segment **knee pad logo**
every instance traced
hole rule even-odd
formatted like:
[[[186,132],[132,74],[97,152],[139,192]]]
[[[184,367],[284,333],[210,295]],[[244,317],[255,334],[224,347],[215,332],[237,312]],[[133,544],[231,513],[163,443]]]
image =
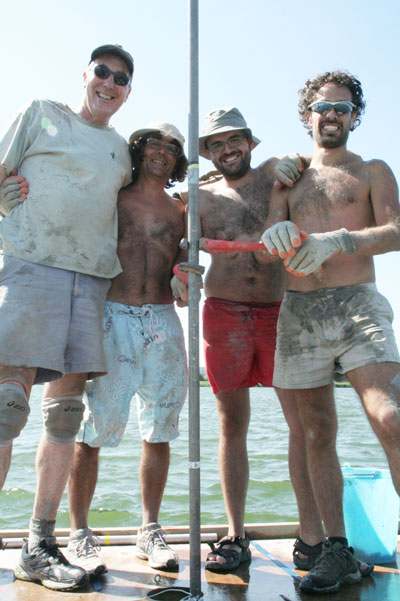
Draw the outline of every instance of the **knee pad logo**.
[[[7,402],[7,407],[12,407],[22,412],[25,412],[27,408],[26,406],[21,405],[14,401],[11,401]]]
[[[68,411],[75,412],[81,412],[81,414],[84,410],[84,407],[79,407],[68,405],[64,408],[64,412],[70,412]]]

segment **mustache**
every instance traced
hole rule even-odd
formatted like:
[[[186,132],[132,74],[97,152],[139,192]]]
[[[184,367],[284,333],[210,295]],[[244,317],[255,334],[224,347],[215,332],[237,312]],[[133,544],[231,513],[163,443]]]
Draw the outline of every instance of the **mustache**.
[[[221,157],[221,160],[228,158],[232,156],[239,155],[241,156],[242,155],[241,151],[237,150],[232,150],[232,151],[228,153],[224,153]]]
[[[337,126],[342,127],[341,122],[335,119],[333,120],[325,120],[322,122],[321,123],[321,127],[325,125],[339,125]]]

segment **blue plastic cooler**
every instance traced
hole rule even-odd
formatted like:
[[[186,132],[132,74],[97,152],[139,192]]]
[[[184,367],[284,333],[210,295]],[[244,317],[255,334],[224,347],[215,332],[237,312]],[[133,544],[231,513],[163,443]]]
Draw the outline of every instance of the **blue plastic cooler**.
[[[347,537],[350,545],[354,548],[357,557],[365,561],[376,563],[388,563],[396,560],[396,553],[399,519],[399,498],[393,486],[390,473],[388,469],[360,468],[353,468],[347,465],[342,470],[344,481],[344,493],[343,497],[344,517]]]

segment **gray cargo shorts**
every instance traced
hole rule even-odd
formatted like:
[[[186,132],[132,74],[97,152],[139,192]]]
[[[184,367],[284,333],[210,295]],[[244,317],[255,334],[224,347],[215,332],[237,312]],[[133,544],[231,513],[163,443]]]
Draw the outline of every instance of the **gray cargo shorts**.
[[[0,364],[16,367],[37,367],[35,383],[41,383],[57,379],[65,374],[76,373],[90,373],[92,377],[106,373],[107,369],[103,348],[102,319],[106,295],[111,282],[107,279],[32,263],[6,255],[0,255]]]

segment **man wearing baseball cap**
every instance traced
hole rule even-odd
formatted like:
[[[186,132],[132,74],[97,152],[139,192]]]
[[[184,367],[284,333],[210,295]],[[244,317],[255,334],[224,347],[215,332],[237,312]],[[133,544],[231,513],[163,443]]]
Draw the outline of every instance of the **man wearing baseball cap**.
[[[124,271],[113,280],[107,299],[104,316],[104,343],[109,374],[87,383],[87,409],[77,438],[74,462],[69,482],[69,492],[72,533],[67,554],[71,562],[97,575],[107,568],[98,553],[88,522],[88,514],[97,479],[99,447],[115,447],[122,441],[128,419],[131,401],[136,394],[139,426],[142,439],[142,454],[140,468],[140,481],[142,501],[142,526],[137,533],[136,556],[149,561],[151,567],[159,569],[177,569],[179,556],[166,543],[158,518],[169,466],[169,442],[179,436],[178,421],[186,394],[187,381],[184,339],[169,283],[179,249],[179,242],[184,233],[184,206],[180,199],[173,198],[164,191],[178,181],[184,181],[187,169],[187,160],[184,153],[184,137],[171,123],[157,122],[132,133],[129,142],[133,166],[132,184],[121,191],[118,198],[119,230],[118,256]]]
[[[29,397],[33,383],[45,383],[43,403],[44,429],[37,456],[37,487],[28,541],[24,546],[14,573],[17,579],[37,581],[54,590],[71,590],[88,582],[86,571],[69,564],[58,548],[54,535],[56,514],[67,480],[73,456],[75,436],[79,429],[84,407],[82,397],[87,379],[104,374],[107,370],[102,341],[101,327],[105,298],[112,278],[122,271],[117,255],[117,192],[131,181],[131,165],[127,143],[108,123],[129,97],[133,70],[133,58],[120,46],[111,44],[95,49],[83,76],[84,93],[79,105],[73,109],[59,102],[41,99],[32,100],[19,113],[0,142],[0,183],[6,186],[0,193],[3,218],[0,224],[0,285],[5,292],[0,299],[0,486],[4,483],[10,463],[12,443],[25,425],[29,412]],[[11,191],[8,177],[18,169],[19,175],[14,178]]]
[[[123,60],[128,68],[130,76],[132,77],[134,69],[134,65],[133,58],[130,53],[125,50],[122,46],[115,44],[108,44],[100,46],[94,49],[91,55],[91,62],[93,62],[97,59],[105,55],[113,55],[118,57]]]

